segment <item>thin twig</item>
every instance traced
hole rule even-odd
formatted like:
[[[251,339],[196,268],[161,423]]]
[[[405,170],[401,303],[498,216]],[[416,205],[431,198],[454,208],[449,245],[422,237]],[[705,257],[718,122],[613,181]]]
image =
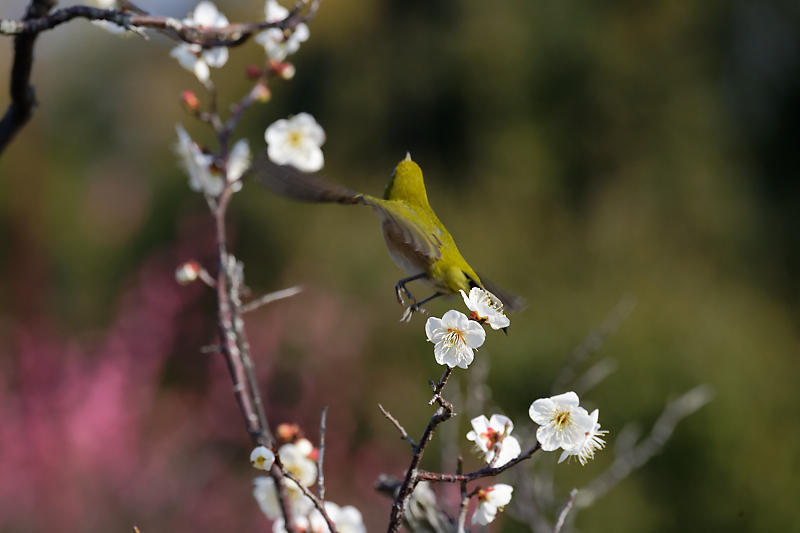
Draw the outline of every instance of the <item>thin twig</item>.
[[[227,240],[226,235],[225,212],[232,193],[230,187],[226,187],[223,191],[214,214],[218,253],[218,274],[216,286],[218,314],[218,326],[221,352],[228,366],[234,386],[233,390],[243,416],[249,434],[254,443],[260,445],[271,446],[271,439],[267,438],[261,425],[249,388],[234,323],[234,308],[229,287]]]
[[[282,299],[289,298],[298,294],[304,290],[299,286],[294,286],[289,288],[288,288],[266,294],[258,298],[243,304],[240,308],[241,312],[244,313],[250,312],[261,307]]]
[[[457,522],[457,533],[465,533],[466,516],[470,499],[467,493],[467,482],[463,480],[460,484],[460,492],[461,500]],[[463,458],[459,455],[457,462],[457,474],[463,474]]]
[[[216,288],[216,279],[212,276],[210,274],[205,268],[200,268],[198,272],[198,278],[206,285],[211,288]]]
[[[242,362],[248,382],[251,397],[253,401],[261,430],[261,442],[266,442],[268,446],[275,440],[270,430],[260,392],[255,368],[250,355],[250,348],[249,341],[244,328],[244,322],[241,318],[241,312],[237,304],[238,298],[234,302],[234,326],[238,345],[240,349]]]
[[[417,474],[417,468],[423,456],[424,450],[432,438],[437,426],[454,415],[452,404],[446,401],[441,394],[453,369],[448,367],[434,388],[434,396],[431,403],[436,401],[439,405],[429,421],[414,451],[411,462],[408,468],[403,482],[393,502],[390,514],[388,533],[396,533],[400,527],[406,502],[416,484],[420,479]]]
[[[229,137],[240,121],[245,111],[256,102],[258,101],[260,89],[260,85],[264,84],[270,76],[270,70],[268,69],[260,75],[251,89],[235,104],[230,107],[230,117],[224,122],[219,125],[218,134],[223,144],[227,146],[227,142]],[[227,157],[227,152],[221,155]]]
[[[447,367],[440,379],[433,388],[433,397],[429,400],[428,404],[431,405],[435,403],[439,403],[442,407],[446,407],[443,404],[444,400],[440,394],[444,387],[448,379],[453,371],[453,367]],[[452,409],[452,405],[448,406]]]
[[[319,499],[324,502],[325,496],[325,492],[324,471],[323,469],[324,463],[325,445],[326,421],[328,407],[324,406],[321,411],[320,424],[320,431],[317,466],[318,474],[318,491]]]
[[[291,13],[283,20],[272,22],[263,21],[259,22],[233,23],[223,27],[202,27],[188,24],[176,18],[136,13],[123,10],[110,10],[81,5],[76,5],[55,10],[50,13],[38,13],[32,17],[27,17],[20,21],[9,19],[0,19],[0,35],[35,35],[77,18],[108,21],[126,29],[148,28],[164,31],[178,40],[207,47],[234,47],[243,44],[255,33],[271,28],[291,31],[299,24],[308,20],[308,15],[303,16],[298,13]],[[51,3],[51,8],[55,2],[38,0],[37,4]]]
[[[325,520],[328,526],[330,533],[337,533],[337,531],[334,523],[326,511],[323,501],[319,498],[305,486],[301,483],[299,479],[280,462],[280,458],[276,456],[275,464],[277,465],[284,476],[296,483],[299,488],[304,495],[311,500],[315,508],[318,510]]]
[[[564,506],[559,514],[558,518],[553,530],[553,533],[559,533],[563,527],[568,514],[572,508],[574,503],[575,498],[578,492],[574,487],[570,492],[569,496]]]
[[[379,403],[378,406],[383,415],[397,428],[401,435],[401,439],[405,440],[409,443],[413,451],[417,446],[415,442],[409,435],[405,429],[395,417],[390,413]]]
[[[481,478],[495,476],[505,471],[521,462],[531,458],[536,451],[541,447],[538,442],[518,457],[499,467],[495,467],[487,466],[473,472],[465,474],[448,474],[432,472],[421,470],[417,472],[416,476],[418,480],[455,483],[470,482]]]
[[[285,485],[282,469],[279,465],[274,463],[270,469],[269,474],[275,485],[278,496],[278,501],[285,524],[288,533],[297,533],[297,529],[293,517],[293,512],[289,498],[288,492]]]

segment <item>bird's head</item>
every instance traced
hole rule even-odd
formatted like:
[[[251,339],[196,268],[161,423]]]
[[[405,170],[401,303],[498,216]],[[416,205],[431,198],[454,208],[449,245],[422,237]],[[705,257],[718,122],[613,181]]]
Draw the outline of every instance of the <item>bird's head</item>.
[[[428,205],[427,196],[421,168],[411,158],[410,153],[407,153],[405,158],[398,163],[393,172],[383,197],[388,200],[401,200],[413,205]]]

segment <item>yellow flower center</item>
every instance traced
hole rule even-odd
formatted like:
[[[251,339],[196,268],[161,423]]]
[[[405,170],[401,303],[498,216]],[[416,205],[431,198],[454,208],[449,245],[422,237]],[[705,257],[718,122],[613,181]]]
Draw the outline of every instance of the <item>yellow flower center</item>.
[[[302,136],[300,132],[294,130],[289,133],[288,143],[297,149],[302,141]]]
[[[466,343],[463,337],[463,333],[459,330],[448,328],[446,336],[444,338],[444,345],[448,347],[467,344]]]
[[[572,425],[573,421],[572,420],[570,411],[558,411],[554,417],[554,421],[557,427],[561,430],[565,429],[568,426]]]

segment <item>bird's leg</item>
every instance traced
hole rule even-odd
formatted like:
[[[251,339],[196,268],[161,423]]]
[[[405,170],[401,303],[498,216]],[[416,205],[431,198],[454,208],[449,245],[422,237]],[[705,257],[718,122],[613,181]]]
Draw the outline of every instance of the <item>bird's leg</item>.
[[[410,322],[412,316],[414,312],[421,312],[426,313],[427,311],[421,306],[424,304],[438,297],[443,295],[445,293],[439,292],[435,292],[434,294],[423,300],[419,302],[415,302],[411,305],[406,308],[400,320],[400,321],[405,322]]]
[[[425,272],[399,280],[395,286],[396,295],[399,303],[404,306],[405,302],[405,298],[403,296],[403,292],[407,296],[410,301],[416,302],[415,298],[411,293],[406,287],[407,283],[415,280],[423,278],[427,276]]]

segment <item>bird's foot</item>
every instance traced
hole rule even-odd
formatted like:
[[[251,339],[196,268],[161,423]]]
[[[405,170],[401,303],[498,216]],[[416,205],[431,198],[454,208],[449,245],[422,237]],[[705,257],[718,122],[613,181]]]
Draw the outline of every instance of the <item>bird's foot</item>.
[[[428,314],[427,310],[416,303],[413,303],[405,308],[400,320],[402,322],[410,322],[412,317],[415,312],[419,312],[423,314]]]
[[[401,305],[405,305],[406,301],[410,301],[416,304],[416,299],[412,294],[406,287],[404,282],[400,280],[395,286],[396,296],[398,301]]]

